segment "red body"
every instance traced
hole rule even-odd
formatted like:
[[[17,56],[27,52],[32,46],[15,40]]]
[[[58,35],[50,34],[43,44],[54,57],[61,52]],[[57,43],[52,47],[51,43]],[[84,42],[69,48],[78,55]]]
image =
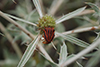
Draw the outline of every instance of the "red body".
[[[46,27],[43,31],[44,31],[44,35],[43,36],[45,40],[43,43],[46,44],[50,43],[54,38],[55,34],[54,35],[55,31],[54,28],[50,27]]]

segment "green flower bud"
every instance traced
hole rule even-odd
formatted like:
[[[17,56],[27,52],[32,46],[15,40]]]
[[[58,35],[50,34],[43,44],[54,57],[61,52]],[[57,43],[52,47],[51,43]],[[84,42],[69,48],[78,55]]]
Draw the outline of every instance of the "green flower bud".
[[[43,33],[43,29],[45,29],[47,27],[54,27],[55,29],[56,22],[55,24],[55,20],[52,16],[46,15],[44,16],[38,20],[38,22],[37,26],[38,26],[40,31],[42,31],[39,33]]]

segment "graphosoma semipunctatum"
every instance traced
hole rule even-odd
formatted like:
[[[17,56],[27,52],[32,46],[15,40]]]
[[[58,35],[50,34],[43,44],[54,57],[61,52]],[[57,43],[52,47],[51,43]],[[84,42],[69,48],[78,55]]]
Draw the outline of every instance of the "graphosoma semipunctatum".
[[[54,28],[50,27],[45,27],[47,28],[43,29],[44,35],[43,36],[45,40],[46,41],[43,41],[44,44],[48,44],[53,40],[55,35],[55,31]]]

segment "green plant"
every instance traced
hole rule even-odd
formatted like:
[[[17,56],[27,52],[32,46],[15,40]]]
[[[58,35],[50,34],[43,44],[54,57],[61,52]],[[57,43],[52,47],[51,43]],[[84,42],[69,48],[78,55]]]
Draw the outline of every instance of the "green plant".
[[[66,66],[75,61],[76,61],[77,64],[81,67],[83,66],[77,61],[76,60],[80,58],[82,59],[81,57],[88,53],[89,52],[94,49],[96,49],[97,53],[99,52],[99,48],[95,48],[99,45],[100,38],[97,38],[96,41],[91,44],[90,44],[75,37],[71,35],[67,35],[67,34],[76,33],[87,31],[95,30],[99,29],[100,26],[99,25],[83,28],[78,29],[65,32],[61,33],[60,33],[56,31],[55,34],[56,35],[55,38],[61,36],[59,37],[63,37],[59,39],[61,39],[61,42],[65,40],[66,40],[81,47],[82,47],[86,48],[82,51],[79,52],[81,53],[68,55],[67,49],[69,49],[66,46],[65,42],[63,42],[63,46],[61,46],[60,51],[59,63],[55,63],[51,58],[43,47],[41,42],[42,34],[41,35],[39,30],[37,33],[35,29],[33,33],[33,31],[32,28],[29,29],[29,31],[24,28],[27,28],[27,24],[30,24],[29,26],[32,25],[36,27],[37,29],[39,26],[40,30],[42,28],[44,28],[45,24],[44,26],[40,26],[44,24],[43,23],[39,25],[38,22],[40,23],[42,22],[40,20],[45,19],[42,17],[46,17],[45,16],[42,11],[42,9],[40,5],[41,5],[39,0],[32,0],[38,12],[40,17],[37,16],[35,20],[34,21],[31,19],[32,15],[33,15],[35,10],[31,11],[33,12],[31,13],[25,18],[27,20],[24,20],[20,18],[15,17],[5,13],[1,12],[0,11],[0,16],[1,16],[13,24],[17,27],[22,31],[24,31],[20,34],[22,34],[22,40],[25,40],[25,42],[29,40],[29,42],[31,41],[31,42],[28,46],[25,52],[20,61],[21,62],[19,62],[17,67],[21,67],[25,66],[26,63],[32,55],[36,48],[40,54],[54,67],[62,67]],[[52,25],[52,23],[48,24],[47,23],[46,21],[47,26],[51,25],[52,26],[56,28],[55,26],[56,26],[60,23],[66,20],[70,19],[79,15],[82,14],[81,12],[85,10],[86,7],[81,7],[83,8],[80,8],[63,16],[60,18],[54,21]],[[99,12],[100,12],[99,8],[95,5],[91,3],[86,3],[89,4],[91,6],[92,4],[92,8],[97,12],[95,13],[100,14]],[[15,22],[14,20],[10,19],[13,18],[19,21]],[[51,13],[53,11],[47,13],[50,13],[53,15],[55,13]],[[15,39],[15,40],[17,39],[19,35],[17,35]],[[22,22],[28,23],[24,25],[24,23],[19,23]],[[9,28],[14,27],[12,26],[10,27],[9,25]],[[49,17],[51,21],[51,19],[53,18]],[[34,22],[33,24],[32,22],[32,20]],[[14,30],[18,30],[17,28]],[[38,20],[40,18],[39,22]],[[2,28],[1,25],[0,27]],[[58,0],[54,0],[56,1]],[[99,14],[98,16],[100,16]],[[10,16],[11,18],[9,18]],[[82,19],[84,19],[83,17]],[[29,20],[30,18],[31,20]],[[31,21],[30,23],[29,21],[30,21]],[[91,66],[90,64],[89,66]],[[35,13],[36,14],[38,13]],[[35,35],[36,34],[38,35]],[[8,38],[9,40],[9,37]],[[32,42],[31,40],[32,39]]]

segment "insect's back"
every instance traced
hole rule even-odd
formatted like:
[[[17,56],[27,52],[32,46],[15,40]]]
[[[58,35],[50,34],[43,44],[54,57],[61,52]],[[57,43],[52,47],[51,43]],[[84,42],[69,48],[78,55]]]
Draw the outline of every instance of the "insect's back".
[[[43,36],[46,41],[46,44],[50,43],[53,39],[55,35],[55,33],[54,35],[55,31],[54,29],[55,28],[47,27],[43,30],[44,32],[44,36]]]

